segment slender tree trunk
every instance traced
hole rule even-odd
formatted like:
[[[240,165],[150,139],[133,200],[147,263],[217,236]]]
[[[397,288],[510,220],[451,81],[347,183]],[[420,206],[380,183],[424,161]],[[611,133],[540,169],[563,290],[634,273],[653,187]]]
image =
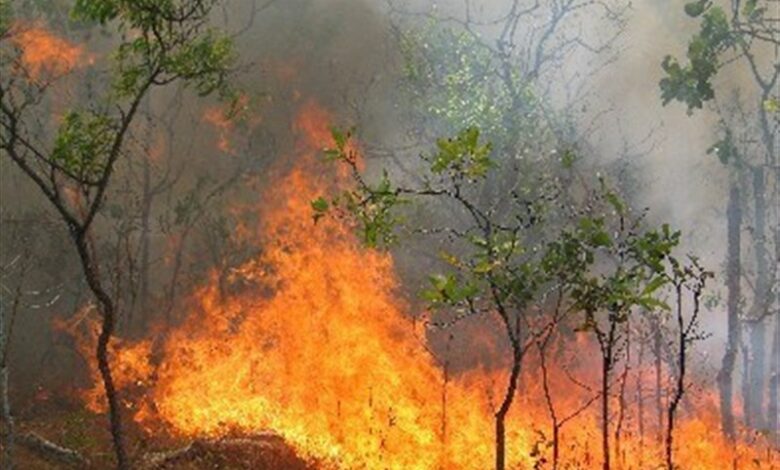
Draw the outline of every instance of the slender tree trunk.
[[[496,461],[495,466],[496,470],[504,470],[506,466],[506,453],[505,420],[515,396],[521,369],[522,355],[521,346],[517,338],[511,339],[513,351],[513,363],[505,395],[500,407],[495,415],[496,443],[495,441],[496,453]]]
[[[655,380],[655,404],[657,417],[658,443],[662,440],[663,418],[662,395],[662,345],[661,330],[657,319],[656,318],[653,336],[653,350],[654,358]]]
[[[638,356],[636,382],[636,392],[637,416],[639,439],[640,452],[639,457],[640,458],[639,465],[641,468],[643,464],[644,440],[645,431],[644,426],[644,405],[643,364],[645,348],[645,338],[640,338]]]
[[[614,353],[613,349],[615,344],[617,325],[616,321],[610,317],[610,329],[605,339],[601,333],[599,336],[599,342],[602,355],[601,396],[601,430],[602,436],[603,470],[610,470],[611,466],[609,434],[609,415],[610,411],[609,404],[609,381],[614,359]]]
[[[780,430],[778,427],[778,421],[780,418],[780,409],[778,406],[778,401],[780,393],[780,313],[775,313],[772,350],[771,369],[769,384],[768,415],[769,419],[768,426],[769,430],[778,442],[780,435]]]
[[[726,277],[726,286],[728,290],[727,312],[728,320],[727,343],[725,352],[717,379],[720,397],[721,424],[723,432],[729,439],[733,439],[735,435],[735,427],[733,411],[733,375],[739,346],[740,332],[739,307],[740,295],[740,283],[741,209],[740,192],[736,182],[732,182],[730,190],[727,212],[727,239],[728,247]]]
[[[147,157],[143,162],[143,191],[141,213],[141,238],[140,243],[141,247],[139,301],[137,306],[140,310],[138,317],[139,328],[144,331],[148,318],[149,275],[150,239],[150,227],[151,209],[153,197],[151,185],[151,166]]]
[[[0,430],[4,439],[3,446],[3,453],[0,459],[0,467],[10,470],[13,468],[14,428],[14,422],[10,406],[8,385],[9,381],[8,372],[7,352],[8,350],[7,345],[10,340],[6,324],[6,314],[0,302],[0,356],[0,393],[0,405],[4,426]]]
[[[630,325],[627,325],[626,341],[625,345],[626,349],[625,365],[621,374],[619,391],[618,396],[618,405],[619,405],[617,422],[615,428],[615,445],[616,455],[619,463],[619,467],[624,464],[624,457],[621,447],[622,433],[626,410],[626,399],[625,395],[630,369],[631,352],[630,333]]]
[[[541,344],[537,342],[537,346],[539,354],[540,367],[542,375],[542,384],[546,403],[551,422],[552,439],[553,453],[552,470],[557,470],[559,466],[559,451],[560,447],[559,436],[561,425],[558,419],[553,402],[549,382],[549,375],[546,362],[546,344]]]
[[[752,395],[750,392],[750,380],[749,375],[751,367],[750,364],[750,351],[747,343],[744,337],[745,336],[743,327],[741,329],[740,344],[741,358],[742,363],[741,372],[741,393],[743,413],[743,424],[748,427],[753,427],[752,414],[749,410],[752,410],[752,405],[751,401]]]
[[[684,383],[686,368],[686,349],[687,345],[686,330],[682,310],[682,288],[677,284],[675,293],[677,297],[677,309],[676,314],[678,333],[678,371],[677,378],[673,394],[669,403],[667,421],[665,448],[665,457],[667,470],[674,470],[673,457],[673,443],[675,420],[675,415],[679,404],[684,392]]]
[[[602,380],[601,387],[602,391],[601,404],[602,420],[601,424],[602,430],[602,436],[603,470],[610,470],[610,457],[609,434],[609,397],[608,393],[609,383],[609,359],[607,355],[604,355],[602,362]]]
[[[753,171],[754,221],[753,234],[756,265],[755,291],[750,316],[751,322],[749,336],[750,357],[748,375],[748,388],[749,398],[745,403],[750,405],[746,412],[750,419],[750,425],[757,429],[762,429],[766,426],[764,410],[764,393],[766,381],[766,366],[765,357],[766,327],[765,320],[769,306],[770,292],[768,265],[769,255],[766,248],[766,214],[765,191],[765,174],[762,166],[758,166]]]
[[[96,356],[108,403],[111,435],[114,449],[117,460],[117,469],[122,470],[130,469],[124,442],[121,419],[121,410],[109,363],[108,347],[114,331],[116,320],[115,304],[102,285],[97,270],[95,262],[90,253],[85,231],[76,229],[72,233],[88,285],[99,303],[102,316],[102,323],[96,350]]]

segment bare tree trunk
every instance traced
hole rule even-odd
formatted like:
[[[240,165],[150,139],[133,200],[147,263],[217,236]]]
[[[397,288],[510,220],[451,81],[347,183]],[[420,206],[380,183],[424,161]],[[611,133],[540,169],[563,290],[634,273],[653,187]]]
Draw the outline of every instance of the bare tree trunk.
[[[139,299],[138,307],[140,310],[138,320],[140,329],[144,331],[148,318],[149,275],[150,239],[150,221],[153,196],[151,185],[151,170],[148,158],[143,160],[143,192],[141,206],[141,222],[140,245],[141,253],[139,278],[140,276]]]
[[[728,438],[733,439],[735,435],[735,426],[733,412],[733,375],[739,346],[740,332],[739,306],[740,296],[740,275],[741,217],[740,196],[738,184],[735,180],[731,185],[727,213],[727,235],[728,247],[726,277],[726,286],[728,290],[727,312],[728,318],[728,326],[726,350],[717,379],[720,397],[721,424],[723,432]]]
[[[682,285],[678,283],[675,287],[676,303],[676,316],[678,332],[678,352],[677,356],[678,366],[678,372],[674,390],[669,405],[668,410],[666,434],[665,445],[665,452],[666,466],[667,470],[674,470],[673,457],[673,444],[675,420],[675,416],[677,409],[685,390],[684,383],[686,370],[687,344],[688,340],[687,335],[688,330],[684,323],[682,308]],[[698,314],[698,296],[695,300],[696,304],[694,315]]]
[[[613,367],[614,357],[614,349],[617,330],[617,323],[610,312],[610,327],[605,339],[603,333],[598,333],[598,338],[602,355],[601,394],[601,432],[602,436],[603,470],[610,470],[611,466],[609,435],[609,390],[610,392],[609,382],[611,371]]]
[[[750,425],[757,429],[763,429],[766,425],[764,417],[764,393],[766,381],[766,367],[765,356],[766,328],[765,321],[769,307],[770,291],[768,265],[768,254],[765,241],[766,231],[765,177],[763,166],[758,166],[753,171],[754,221],[753,234],[756,265],[755,291],[751,310],[749,339],[750,357],[748,373],[748,390],[749,398],[745,404],[750,406],[746,409],[746,415],[749,416]]]
[[[743,422],[745,426],[753,427],[752,414],[748,411],[752,409],[749,374],[750,370],[750,351],[747,343],[744,337],[744,329],[741,329],[740,342],[741,359],[742,363],[741,372],[741,393],[743,413]]]
[[[601,414],[602,419],[601,424],[603,463],[602,470],[610,470],[610,457],[609,434],[609,397],[608,393],[609,385],[609,372],[610,366],[608,358],[606,354],[602,359],[602,379],[601,388],[602,392],[601,401]]]
[[[643,369],[643,364],[645,349],[645,338],[641,337],[639,343],[638,360],[637,364],[636,385],[637,420],[638,424],[639,442],[640,449],[639,458],[640,456],[639,466],[642,467],[643,463],[642,459],[644,447],[644,437],[645,433],[644,424],[644,408]]]
[[[626,410],[626,399],[625,395],[630,369],[630,363],[631,357],[630,353],[631,349],[630,338],[630,325],[625,329],[627,330],[626,339],[626,352],[625,365],[621,374],[619,391],[618,396],[618,405],[619,405],[617,422],[615,428],[615,445],[616,455],[619,461],[619,467],[624,464],[623,457],[621,450],[621,439]]]
[[[130,468],[125,448],[121,419],[121,410],[111,371],[108,354],[109,343],[114,331],[116,320],[116,314],[114,302],[104,289],[99,278],[95,262],[90,253],[85,232],[81,230],[73,230],[72,234],[77,248],[88,285],[99,303],[102,316],[102,323],[96,350],[96,356],[108,403],[111,435],[115,453],[117,458],[117,469],[122,470]]]
[[[521,369],[522,351],[519,343],[520,339],[512,339],[513,357],[513,363],[505,395],[501,405],[495,415],[496,437],[495,435],[496,457],[496,470],[504,470],[506,466],[505,445],[505,420],[515,396]]]
[[[21,271],[13,295],[10,311],[6,312],[0,301],[0,414],[5,424],[5,430],[0,426],[0,436],[4,436],[3,453],[0,457],[0,467],[13,469],[13,451],[16,439],[14,421],[11,409],[9,394],[9,367],[10,343],[13,335],[15,322],[22,299],[22,289],[28,268],[27,259],[29,253],[24,251]]]
[[[778,405],[778,401],[780,392],[780,313],[775,313],[771,366],[771,372],[769,382],[768,414],[769,418],[768,427],[770,431],[777,441],[780,431],[778,428],[778,423],[780,412]]]
[[[662,395],[662,345],[661,330],[657,318],[654,322],[653,343],[655,378],[655,402],[657,417],[658,441],[662,440],[663,418]]]
[[[13,468],[14,428],[14,421],[11,412],[9,397],[8,382],[7,344],[10,340],[7,330],[5,312],[0,302],[0,356],[0,392],[0,404],[4,425],[4,429],[2,429],[2,436],[4,437],[2,458],[0,458],[0,467],[10,470]]]

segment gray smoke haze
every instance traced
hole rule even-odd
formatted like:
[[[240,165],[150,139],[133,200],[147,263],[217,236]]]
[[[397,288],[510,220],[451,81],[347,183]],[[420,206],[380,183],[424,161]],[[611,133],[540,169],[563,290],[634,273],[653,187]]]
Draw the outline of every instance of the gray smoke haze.
[[[247,171],[260,179],[261,185],[273,180],[268,163],[288,155],[292,110],[308,98],[315,98],[334,113],[338,125],[356,125],[369,153],[371,172],[385,165],[396,171],[394,160],[371,155],[371,149],[400,149],[394,154],[401,163],[409,163],[423,148],[406,149],[405,99],[397,84],[403,65],[393,28],[401,24],[424,24],[428,15],[453,19],[454,28],[467,15],[479,24],[479,34],[489,40],[502,32],[496,22],[511,2],[483,0],[465,4],[462,0],[397,2],[361,0],[286,0],[265,2],[229,1],[214,23],[237,32],[236,41],[244,68],[238,75],[240,85],[252,96],[262,120],[243,149]],[[670,3],[643,0],[632,2],[620,31],[612,30],[604,9],[585,9],[565,26],[593,44],[616,34],[612,48],[602,55],[581,48],[565,57],[538,80],[550,87],[550,99],[554,106],[567,106],[566,90],[582,94],[586,100],[577,103],[576,128],[589,129],[582,143],[588,165],[607,167],[626,153],[635,155],[631,163],[636,185],[631,195],[632,203],[651,208],[650,220],[666,220],[685,233],[683,250],[693,250],[711,270],[719,271],[725,256],[725,231],[726,171],[714,156],[705,153],[716,139],[716,116],[705,110],[689,118],[681,104],[661,105],[658,86],[662,71],[659,65],[665,54],[684,55],[687,40],[698,25],[682,14],[683,0]],[[21,317],[18,336],[14,340],[15,354],[21,364],[18,383],[35,384],[40,375],[30,372],[70,346],[50,339],[52,346],[32,347],[48,336],[48,319],[75,310],[86,294],[61,226],[36,236],[49,272],[53,261],[68,267],[57,273],[37,274],[36,284],[80,284],[76,289],[68,288],[54,307]],[[170,158],[187,164],[171,194],[153,208],[153,220],[160,220],[196,186],[203,172],[218,180],[230,177],[231,163],[215,157],[212,142],[218,137],[201,119],[202,104],[187,97],[174,128]],[[2,177],[3,217],[17,218],[43,208],[39,194],[3,158]],[[714,352],[722,345],[725,323],[722,303],[706,320],[706,328],[716,336],[706,348]],[[158,228],[154,232],[153,259],[163,259],[168,255],[169,237]],[[423,272],[431,265],[400,249],[401,269]],[[213,214],[225,210],[231,199],[252,198],[251,191],[244,187],[209,206]],[[172,92],[153,94],[150,109],[162,114],[176,97]],[[187,267],[189,277],[202,277],[210,260],[204,259]],[[110,244],[115,233],[108,222],[101,224],[99,239]],[[161,261],[154,281],[163,285],[170,272],[170,266]],[[193,252],[206,245],[208,234],[195,231]],[[532,17],[517,30],[530,31],[546,17]],[[720,79],[737,88],[742,78],[727,75]],[[722,291],[720,279],[713,288]],[[517,43],[522,46],[522,32]]]

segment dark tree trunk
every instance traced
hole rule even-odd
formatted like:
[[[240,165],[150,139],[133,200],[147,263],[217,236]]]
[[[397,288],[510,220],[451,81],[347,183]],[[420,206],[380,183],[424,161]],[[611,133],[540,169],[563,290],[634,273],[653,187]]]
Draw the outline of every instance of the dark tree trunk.
[[[495,415],[496,437],[495,435],[496,459],[495,466],[496,470],[504,470],[506,466],[506,448],[505,425],[505,420],[515,396],[521,369],[522,353],[518,338],[512,339],[513,357],[513,363],[505,395],[500,407]]]
[[[119,470],[125,470],[129,468],[129,464],[125,448],[121,419],[121,410],[110,367],[108,352],[109,343],[114,331],[116,320],[115,304],[103,287],[100,280],[95,262],[90,253],[86,237],[86,233],[82,230],[74,229],[72,233],[88,285],[99,303],[102,320],[101,328],[96,349],[96,357],[108,403],[111,436]]]
[[[733,439],[735,435],[735,427],[733,411],[733,375],[739,346],[740,334],[739,306],[740,296],[740,283],[741,207],[740,194],[736,181],[731,184],[727,213],[727,255],[726,286],[728,290],[727,312],[728,320],[727,343],[725,352],[717,379],[720,397],[721,424],[723,432],[728,438]]]
[[[609,434],[609,397],[608,393],[609,383],[609,370],[610,366],[608,357],[605,355],[602,362],[602,380],[601,387],[602,391],[601,402],[601,411],[602,419],[601,424],[602,438],[603,470],[610,470],[610,457]]]
[[[668,409],[665,445],[665,457],[667,470],[674,470],[673,457],[673,444],[675,420],[676,412],[685,390],[684,381],[685,381],[687,348],[687,331],[684,321],[682,309],[682,284],[677,284],[675,289],[676,301],[676,316],[678,332],[678,349],[677,353],[678,369],[675,385],[671,398]],[[698,298],[696,298],[696,306],[695,316],[698,312]]]
[[[0,467],[10,470],[13,468],[13,453],[15,432],[14,427],[14,422],[10,407],[8,383],[9,384],[7,360],[8,343],[10,342],[10,335],[7,331],[6,320],[6,314],[3,310],[2,304],[0,302],[0,408],[3,424],[0,428],[0,433],[3,437],[3,452],[0,458]]]
[[[138,308],[140,315],[137,316],[138,325],[143,332],[148,320],[149,274],[150,242],[150,223],[152,202],[154,197],[151,186],[151,170],[148,158],[143,161],[143,191],[141,212],[140,267],[139,279],[140,283],[139,290]]]
[[[645,433],[644,424],[644,403],[643,364],[645,348],[645,338],[640,338],[639,346],[636,381],[636,392],[637,416],[640,451],[640,460],[643,455],[641,451],[644,447],[644,437]],[[642,466],[643,462],[639,462],[640,467]]]
[[[610,313],[609,324],[609,330],[606,336],[602,333],[597,331],[597,336],[602,356],[601,393],[601,425],[603,462],[602,466],[603,470],[610,470],[611,466],[610,446],[609,437],[609,415],[610,411],[609,402],[609,391],[610,393],[609,381],[614,361],[614,349],[617,331],[617,320],[612,317],[612,313]]]
[[[654,358],[655,380],[655,403],[657,418],[658,442],[662,440],[663,418],[662,395],[662,338],[660,326],[656,319],[653,334],[653,350]]]
[[[778,421],[780,417],[780,409],[778,406],[778,402],[780,391],[780,313],[775,313],[772,349],[771,370],[769,383],[768,412],[769,421],[768,428],[777,441],[780,431],[778,427]]]
[[[749,419],[749,425],[757,429],[762,429],[767,425],[764,416],[764,395],[766,380],[766,365],[765,356],[766,328],[765,321],[769,307],[770,291],[768,263],[768,253],[766,247],[766,226],[765,175],[763,167],[759,166],[753,170],[754,221],[753,234],[756,265],[755,292],[750,317],[751,322],[749,336],[750,359],[748,373],[748,394],[746,414]]]

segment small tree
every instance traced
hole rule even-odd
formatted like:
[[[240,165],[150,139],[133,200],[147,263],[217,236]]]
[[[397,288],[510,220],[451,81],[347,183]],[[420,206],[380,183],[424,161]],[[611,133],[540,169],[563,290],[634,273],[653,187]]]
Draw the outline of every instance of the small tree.
[[[537,299],[544,279],[539,263],[542,251],[539,244],[541,223],[544,218],[544,203],[551,195],[552,187],[542,185],[534,195],[513,193],[511,216],[497,216],[495,209],[479,207],[479,184],[495,166],[490,157],[491,145],[479,142],[479,130],[469,127],[452,139],[439,139],[435,155],[422,156],[428,167],[421,187],[395,187],[385,172],[377,185],[368,184],[359,172],[355,155],[348,144],[349,134],[333,131],[336,148],[325,151],[329,157],[349,165],[357,186],[329,200],[322,198],[312,203],[316,218],[320,217],[332,206],[346,211],[357,219],[364,242],[370,246],[390,243],[395,239],[395,227],[400,220],[394,208],[415,198],[432,198],[444,204],[451,204],[454,211],[465,215],[462,226],[456,222],[446,227],[426,227],[423,231],[445,234],[451,242],[452,252],[442,252],[442,258],[448,267],[444,273],[430,276],[430,286],[422,295],[434,309],[448,309],[456,311],[456,319],[467,315],[497,314],[510,347],[511,363],[507,384],[495,415],[495,468],[501,470],[506,467],[506,419],[516,395],[524,355],[531,342],[524,317],[533,301]]]
[[[747,362],[744,403],[746,424],[762,428],[768,415],[767,426],[772,434],[778,431],[778,399],[780,360],[777,352],[780,341],[780,323],[775,319],[774,343],[770,366],[768,414],[762,411],[766,371],[766,322],[774,313],[771,305],[777,301],[778,272],[771,261],[780,241],[777,205],[767,202],[777,198],[780,190],[777,153],[777,134],[780,123],[780,98],[777,87],[780,74],[777,58],[780,36],[777,26],[780,17],[776,2],[760,0],[732,0],[721,5],[707,0],[693,0],[685,4],[685,14],[700,21],[700,28],[690,39],[684,60],[666,55],[661,65],[665,75],[659,83],[663,105],[676,101],[686,104],[688,115],[710,103],[720,119],[721,138],[708,150],[729,168],[731,183],[726,213],[728,240],[726,276],[728,324],[727,343],[718,377],[722,430],[728,437],[733,438],[736,430],[733,409],[733,376],[743,328],[749,331],[751,360]],[[752,206],[753,226],[749,229],[755,261],[754,270],[744,268],[745,260],[741,255],[743,210]],[[717,76],[736,68],[751,80],[751,86],[734,91],[733,106],[725,106],[730,91],[716,81]],[[755,272],[749,284],[753,287],[752,306],[740,319],[741,281]]]
[[[667,470],[674,470],[673,457],[673,437],[676,411],[685,391],[685,383],[688,352],[692,343],[704,337],[699,329],[701,298],[708,278],[712,277],[712,273],[703,269],[695,257],[689,257],[690,264],[684,265],[674,257],[668,257],[668,267],[664,275],[672,288],[675,301],[674,316],[676,327],[677,354],[676,359],[677,373],[667,411],[667,417],[665,443],[665,458]],[[692,305],[690,315],[684,316],[683,302],[686,292],[690,293]]]
[[[56,76],[34,79],[22,60],[24,45],[13,40],[23,26],[17,23],[4,22],[0,37],[3,53],[0,63],[0,111],[2,131],[0,148],[39,189],[65,223],[80,259],[85,278],[98,303],[102,318],[102,325],[97,345],[96,356],[108,403],[112,437],[118,468],[129,468],[122,430],[119,403],[112,378],[108,348],[117,320],[117,305],[106,286],[90,236],[95,221],[104,205],[117,161],[125,155],[125,143],[131,133],[142,102],[152,88],[180,81],[192,86],[199,95],[219,92],[225,99],[230,97],[226,81],[234,56],[230,39],[209,27],[209,15],[217,0],[186,0],[142,1],[110,0],[95,1],[77,0],[72,14],[80,20],[114,27],[123,34],[113,58],[113,78],[100,99],[87,106],[79,106],[65,114],[54,136],[45,135],[36,127],[37,117],[34,113],[51,93]]]
[[[604,468],[609,470],[609,408],[611,372],[625,347],[623,342],[628,315],[636,308],[665,308],[658,296],[667,279],[664,275],[665,261],[679,241],[679,232],[672,232],[667,224],[658,230],[643,229],[643,217],[630,218],[624,203],[602,180],[599,191],[584,190],[586,197],[576,206],[562,203],[565,195],[554,179],[540,179],[536,188],[519,188],[506,195],[508,202],[500,213],[492,204],[482,208],[479,201],[479,183],[490,171],[501,171],[490,157],[491,145],[480,143],[478,129],[468,128],[453,138],[438,140],[436,154],[422,156],[427,165],[420,188],[395,186],[385,172],[377,185],[368,184],[358,169],[357,158],[349,143],[350,134],[333,131],[335,148],[325,151],[328,157],[346,164],[351,170],[356,186],[329,200],[322,198],[312,202],[315,220],[334,207],[354,217],[364,240],[371,247],[395,240],[395,228],[401,219],[396,209],[399,205],[423,198],[450,204],[466,215],[466,223],[454,221],[446,227],[424,227],[421,231],[446,234],[451,250],[441,254],[447,266],[445,273],[430,276],[431,287],[422,293],[433,309],[447,308],[459,315],[494,314],[498,316],[510,349],[511,363],[507,384],[495,415],[495,469],[502,470],[506,465],[506,418],[516,395],[524,356],[529,346],[536,344],[540,350],[562,318],[558,308],[550,318],[532,319],[531,306],[544,304],[549,290],[557,290],[571,304],[570,309],[584,313],[581,330],[593,333],[602,355],[601,403]],[[555,431],[561,426],[553,412]]]
[[[643,217],[632,217],[619,197],[602,185],[602,190],[592,204],[592,212],[576,219],[574,227],[562,231],[560,239],[551,243],[545,259],[545,268],[560,278],[576,311],[582,312],[584,317],[579,330],[590,333],[598,345],[601,356],[601,376],[600,391],[603,468],[607,470],[611,467],[610,427],[611,415],[610,405],[612,372],[628,347],[626,343],[629,317],[639,308],[649,309],[668,308],[659,298],[659,292],[668,282],[665,272],[665,265],[674,247],[678,245],[680,232],[672,232],[667,224],[656,230],[643,228]]]

